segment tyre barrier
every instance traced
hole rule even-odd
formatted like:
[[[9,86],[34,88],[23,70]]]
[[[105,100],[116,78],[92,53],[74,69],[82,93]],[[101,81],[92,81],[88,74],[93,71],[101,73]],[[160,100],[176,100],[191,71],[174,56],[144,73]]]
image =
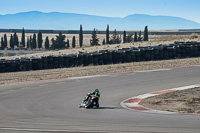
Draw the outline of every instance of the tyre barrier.
[[[63,57],[63,67],[69,67],[69,56],[65,55]]]
[[[89,54],[87,53],[83,53],[83,66],[88,66],[89,64],[89,58],[88,60]]]
[[[39,58],[33,58],[31,59],[32,65],[32,69],[35,70],[41,70],[38,68],[41,68],[41,61],[40,63]]]
[[[98,53],[94,52],[95,53],[91,53],[92,58],[90,59],[94,59],[91,61],[94,61],[89,64],[94,65],[98,65]]]
[[[69,62],[68,67],[74,67],[75,65],[74,61],[76,61],[76,55],[71,54],[66,56],[67,58],[68,56],[68,64]]]
[[[103,65],[104,64],[103,61],[103,54],[102,53],[98,53],[97,55],[98,61],[98,65]]]
[[[107,57],[107,63],[110,64],[114,63],[113,62],[112,53],[111,51],[108,51],[107,54],[108,59]]]
[[[153,46],[155,47],[151,47],[153,51],[152,52],[154,59],[154,60],[158,60],[161,59],[160,54],[159,50],[160,52],[160,47],[158,46]]]
[[[10,60],[1,59],[0,62],[0,73],[9,72],[23,71],[38,70],[45,69],[64,68],[80,66],[97,65],[102,65],[113,64],[131,62],[147,61],[158,60],[163,60],[181,58],[200,57],[200,42],[175,42],[174,44],[162,45],[151,46],[143,47],[137,47],[124,48],[116,50],[101,50],[97,52],[85,53],[74,54],[58,56],[44,56],[36,58],[18,58]]]
[[[114,50],[112,52],[112,60],[113,64],[117,64],[118,62],[117,52],[118,51]]]
[[[93,55],[94,54],[90,53],[88,55],[88,65],[92,65],[93,63]]]
[[[59,68],[59,56],[53,56],[53,68]]]
[[[11,70],[11,63],[8,61],[6,61],[5,64],[5,72],[10,72]]]
[[[82,66],[83,64],[83,54],[82,53],[77,55],[79,56],[77,57],[78,61],[78,66]]]
[[[53,69],[54,68],[53,63],[53,56],[49,56],[45,57],[47,58],[47,68],[49,69]]]
[[[5,72],[5,61],[1,60],[0,61],[0,71],[1,73]]]
[[[42,58],[43,68],[44,69],[48,69],[48,64],[47,57],[46,56],[42,56],[44,57],[40,57]]]
[[[7,62],[10,64],[10,72],[15,72],[16,64],[13,60],[11,60]],[[31,64],[31,66],[32,66],[32,65]]]
[[[101,50],[98,52],[102,54],[102,64],[107,65],[108,63],[108,50]]]

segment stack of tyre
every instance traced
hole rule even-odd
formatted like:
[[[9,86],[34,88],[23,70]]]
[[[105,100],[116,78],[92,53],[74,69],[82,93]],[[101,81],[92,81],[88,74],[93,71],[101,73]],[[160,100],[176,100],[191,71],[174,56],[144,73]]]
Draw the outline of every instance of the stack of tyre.
[[[45,56],[34,58],[18,58],[11,60],[0,60],[0,73],[7,72],[25,71],[34,70],[48,69],[73,67],[81,66],[96,65],[102,65],[113,64],[131,62],[147,61],[158,60],[181,58],[198,57],[200,57],[200,42],[177,42],[173,44],[164,45],[160,45],[143,47],[137,47],[124,48],[116,50],[101,50],[97,52],[83,53],[75,54],[63,55],[55,56],[49,55],[51,56]]]
[[[5,60],[0,60],[0,73],[6,72],[5,71]]]

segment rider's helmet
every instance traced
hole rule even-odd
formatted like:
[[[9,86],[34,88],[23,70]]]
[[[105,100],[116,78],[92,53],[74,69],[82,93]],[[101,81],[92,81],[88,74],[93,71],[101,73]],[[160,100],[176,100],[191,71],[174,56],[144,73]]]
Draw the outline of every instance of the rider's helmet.
[[[95,89],[95,92],[99,92],[99,89]]]

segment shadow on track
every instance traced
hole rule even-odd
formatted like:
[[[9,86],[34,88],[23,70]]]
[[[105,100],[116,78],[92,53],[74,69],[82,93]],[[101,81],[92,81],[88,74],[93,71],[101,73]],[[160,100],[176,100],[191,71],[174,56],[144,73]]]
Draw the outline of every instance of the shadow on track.
[[[89,108],[92,109],[106,109],[104,110],[109,109],[122,109],[122,107],[101,107],[97,108],[93,107],[95,108]]]

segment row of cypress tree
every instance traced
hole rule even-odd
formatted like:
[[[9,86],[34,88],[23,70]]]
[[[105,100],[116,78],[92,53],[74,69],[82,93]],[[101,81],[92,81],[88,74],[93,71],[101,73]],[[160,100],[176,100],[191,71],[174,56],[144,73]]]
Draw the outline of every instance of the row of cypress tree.
[[[16,32],[14,32],[13,36],[11,33],[10,42],[10,47],[13,48],[15,47],[13,46],[20,47],[18,46],[25,48],[26,45],[27,48],[30,49],[34,49],[39,48],[40,50],[43,46],[41,45],[43,44],[42,33],[40,30],[37,35],[37,37],[35,33],[34,32],[33,36],[27,37],[27,44],[25,45],[25,32],[24,28],[23,27],[22,32],[21,42],[19,42]],[[139,36],[137,36],[137,32],[136,31],[133,39],[132,35],[133,37],[133,34],[130,34],[126,35],[126,31],[123,32],[123,43],[129,43],[133,41],[135,42],[140,41],[148,41],[148,28],[146,25],[145,28],[143,38],[141,36],[141,31],[139,32]],[[66,42],[65,39],[67,37],[60,32],[59,32],[59,33],[54,40],[54,38],[51,39],[52,44],[51,47],[53,49],[68,48],[70,47],[69,43],[69,39],[68,38]],[[103,45],[108,44],[120,44],[121,42],[121,35],[117,34],[116,28],[114,31],[111,37],[110,36],[109,25],[107,25],[106,34],[106,38],[102,40],[104,41],[102,43]],[[94,27],[91,38],[90,43],[91,46],[98,45],[99,45],[99,39],[97,36],[96,30]],[[83,32],[82,25],[80,25],[79,36],[79,46],[82,47],[83,45]],[[8,47],[6,34],[4,34],[4,35],[1,39],[1,48],[5,48]],[[45,40],[44,46],[46,49],[50,48],[50,44],[48,36],[47,36]],[[75,48],[76,46],[76,40],[74,35],[72,38],[72,48]]]
[[[133,42],[142,41],[148,41],[148,28],[149,27],[145,26],[143,38],[141,36],[141,32],[140,30],[139,35],[138,37],[137,32],[135,32],[134,39],[132,36],[134,35],[132,34],[127,35],[125,30],[124,29],[123,36],[123,43],[129,43],[135,41]],[[109,25],[107,25],[106,34],[106,44],[117,44],[121,43],[121,37],[117,34],[116,29],[115,29],[111,38],[109,36],[110,32],[109,34]],[[105,44],[105,40],[101,43],[104,44]]]
[[[17,46],[18,48],[19,44],[18,37],[16,33],[16,32],[12,35],[11,33],[10,41],[9,41],[11,49],[12,48],[14,48],[14,46]],[[8,47],[7,35],[5,33],[3,37],[1,37],[1,48],[3,48],[3,49]]]
[[[43,44],[42,36],[42,32],[39,31],[37,37],[37,38],[36,40],[36,36],[35,32],[33,35],[33,39],[32,36],[28,37],[27,40],[27,48],[33,49],[38,48],[40,48],[38,49],[42,48],[42,42]],[[18,36],[16,32],[13,33],[15,34],[11,34],[9,44],[10,42],[10,48],[14,48],[15,46],[17,47],[21,47],[25,48],[25,32],[23,27],[22,32],[21,42],[19,41]],[[1,38],[1,48],[3,49],[8,47],[7,39],[7,35],[5,34],[3,35],[5,36]]]
[[[27,38],[27,48],[30,49],[34,49],[38,48],[41,49],[42,47],[43,41],[42,37],[42,33],[43,32],[39,31],[36,38],[36,34],[34,33],[32,38],[32,36],[28,37]],[[22,46],[25,47],[25,43],[21,42]],[[23,31],[22,33],[22,37],[22,38],[26,38],[24,37],[23,36],[26,36],[24,35],[23,35]]]
[[[142,39],[141,32],[140,30],[139,35],[138,37],[137,33],[136,31],[133,39],[132,35],[133,37],[133,34],[126,35],[126,31],[124,29],[123,36],[123,43],[129,43],[135,41],[133,42],[142,41],[148,41],[148,28],[149,27],[145,26],[143,38]],[[106,34],[106,41],[104,38],[102,42],[103,45],[108,44],[120,44],[121,42],[121,35],[117,34],[116,28],[114,31],[111,37],[110,36],[109,25],[107,25]],[[99,45],[99,38],[97,38],[97,36],[95,28],[94,29],[92,33],[92,39],[90,40],[91,46],[95,45]],[[82,27],[81,28],[82,30]]]

